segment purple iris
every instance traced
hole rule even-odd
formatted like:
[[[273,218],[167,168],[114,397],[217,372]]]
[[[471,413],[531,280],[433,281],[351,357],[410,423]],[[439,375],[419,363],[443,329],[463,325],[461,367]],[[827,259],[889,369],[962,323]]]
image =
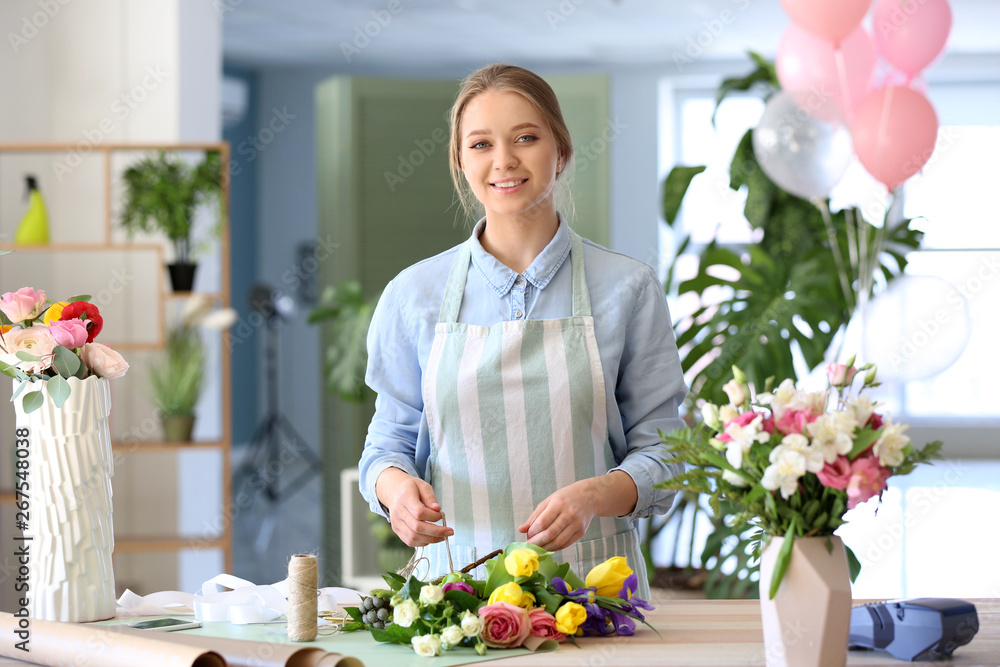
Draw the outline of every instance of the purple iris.
[[[450,582],[443,584],[442,589],[446,592],[452,590],[457,590],[465,592],[471,595],[475,595],[474,589],[468,584],[464,582]]]
[[[640,619],[644,618],[639,608],[652,610],[653,608],[649,603],[633,596],[638,584],[637,576],[633,573],[625,581],[618,596],[626,603],[618,607],[602,607],[597,599],[596,587],[587,587],[570,590],[564,580],[557,577],[552,580],[553,588],[562,595],[583,606],[587,614],[587,620],[578,627],[585,635],[596,635],[609,636],[614,634],[625,636],[633,635],[635,630],[635,621],[627,614],[632,614]]]

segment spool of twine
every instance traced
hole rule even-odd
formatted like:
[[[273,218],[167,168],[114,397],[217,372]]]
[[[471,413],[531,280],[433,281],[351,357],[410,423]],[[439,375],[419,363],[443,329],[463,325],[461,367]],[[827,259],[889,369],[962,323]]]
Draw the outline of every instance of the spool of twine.
[[[317,635],[318,599],[317,587],[318,581],[318,568],[316,555],[298,554],[291,557],[288,572],[289,592],[288,622],[287,629],[289,640],[297,642],[314,641]]]

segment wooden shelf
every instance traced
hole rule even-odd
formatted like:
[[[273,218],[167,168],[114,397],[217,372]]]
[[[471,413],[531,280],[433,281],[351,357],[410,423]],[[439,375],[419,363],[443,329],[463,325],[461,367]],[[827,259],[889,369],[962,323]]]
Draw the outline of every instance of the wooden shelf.
[[[225,298],[223,294],[216,292],[198,292],[184,291],[182,292],[172,291],[164,294],[163,297],[167,299],[176,299],[181,300],[190,298],[193,296],[200,296],[208,298],[215,301],[221,301]]]
[[[128,443],[117,442],[113,443],[112,447],[114,451],[129,453],[175,451],[196,451],[203,450],[222,449],[226,447],[226,443],[219,441],[202,441],[200,442],[126,442]]]
[[[143,537],[115,537],[115,553],[135,553],[176,551],[190,549],[228,549],[228,541],[225,536],[165,536]]]
[[[5,243],[0,243],[0,250],[12,250],[20,253],[59,252],[100,252],[105,251],[132,252],[136,251],[163,252],[163,246],[151,243],[112,243],[94,242],[92,243],[55,243],[35,245],[29,245]]]

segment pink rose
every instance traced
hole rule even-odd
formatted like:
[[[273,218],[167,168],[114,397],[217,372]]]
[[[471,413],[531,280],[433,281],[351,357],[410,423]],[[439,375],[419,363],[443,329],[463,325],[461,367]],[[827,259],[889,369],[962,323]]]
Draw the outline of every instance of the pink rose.
[[[843,490],[847,488],[852,475],[852,468],[851,463],[845,456],[839,454],[832,464],[827,462],[823,468],[816,474],[820,481],[825,487]]]
[[[530,635],[546,639],[553,639],[561,643],[567,636],[556,629],[556,621],[555,617],[543,608],[539,607],[529,611]]]
[[[4,293],[0,299],[0,310],[9,318],[12,323],[18,323],[36,318],[42,311],[46,303],[46,296],[44,290],[37,291],[28,287],[24,287],[15,292]]]
[[[832,362],[828,365],[827,372],[827,377],[830,385],[834,387],[841,387],[850,385],[857,371],[855,367]]]
[[[57,321],[52,322],[49,326],[49,330],[57,344],[67,348],[74,349],[79,347],[88,342],[88,331],[86,325],[82,320],[74,319],[75,320]]]
[[[112,379],[122,376],[127,372],[129,365],[121,355],[106,345],[95,343],[87,343],[81,348],[80,356],[91,372],[100,377],[108,379]]]
[[[26,373],[31,374],[38,373],[51,367],[53,350],[57,343],[46,326],[36,325],[25,329],[13,328],[3,334],[0,340],[0,357],[5,363],[15,366]],[[14,356],[21,351],[39,358],[39,361],[23,361]]]
[[[447,582],[442,587],[445,592],[452,590],[457,590],[465,592],[471,595],[475,595],[474,589],[468,584],[464,582]]]
[[[478,613],[483,625],[480,635],[487,646],[493,648],[512,648],[520,646],[529,634],[531,628],[528,613],[525,609],[506,602],[496,602],[480,608]]]
[[[784,434],[788,434],[795,433],[800,434],[804,431],[806,424],[813,422],[820,415],[812,414],[807,410],[787,410],[776,423],[776,428]]]
[[[723,430],[731,425],[736,425],[741,427],[745,427],[751,423],[759,416],[764,414],[752,411],[742,412],[738,417],[729,421],[724,424]],[[727,442],[733,439],[729,434],[722,432],[715,438],[721,442]],[[767,431],[768,419],[763,419],[761,425],[763,430]],[[773,433],[773,421],[771,421],[769,433]]]
[[[852,509],[858,504],[866,501],[872,497],[878,495],[887,488],[887,480],[891,473],[888,468],[883,467],[874,456],[868,455],[856,459],[852,465],[852,474],[847,488],[848,502],[848,509]]]

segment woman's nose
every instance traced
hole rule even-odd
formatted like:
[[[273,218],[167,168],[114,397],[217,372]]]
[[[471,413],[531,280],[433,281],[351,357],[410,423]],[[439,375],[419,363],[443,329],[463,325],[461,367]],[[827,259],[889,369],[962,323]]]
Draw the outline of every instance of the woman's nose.
[[[507,147],[498,146],[494,153],[494,169],[502,171],[511,169],[517,166],[518,162],[513,150]]]

